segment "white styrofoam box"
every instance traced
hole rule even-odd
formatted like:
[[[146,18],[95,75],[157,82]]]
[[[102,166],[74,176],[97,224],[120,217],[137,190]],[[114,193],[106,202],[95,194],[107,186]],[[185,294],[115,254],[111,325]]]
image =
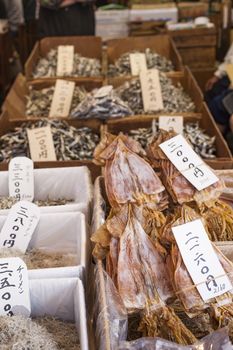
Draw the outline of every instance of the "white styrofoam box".
[[[114,25],[119,22],[123,23],[123,22],[127,23],[129,20],[129,10],[127,9],[125,10],[102,10],[97,10],[95,13],[96,22],[101,24],[108,23]]]
[[[64,205],[48,206],[40,207],[42,213],[46,213],[73,212],[78,211],[84,213],[89,221],[90,211],[90,207],[93,195],[91,179],[89,169],[85,166],[78,167],[50,168],[34,169],[34,194],[35,192],[34,200],[58,199],[61,198],[72,199],[73,203],[68,203]],[[0,171],[0,196],[9,196],[8,185],[8,171]],[[5,215],[10,210],[0,210],[0,215]]]
[[[56,317],[63,320],[75,322],[80,342],[81,350],[89,350],[88,340],[86,308],[84,290],[82,282],[79,278],[61,278],[59,279],[30,279],[29,282],[31,306],[31,317],[37,317],[47,315]]]
[[[129,10],[109,10],[107,11],[97,10],[95,14],[96,18],[96,27],[95,31],[97,36],[101,36],[105,39],[109,39],[128,36],[129,30],[128,26],[129,20]]]
[[[70,254],[74,256],[76,266],[44,269],[41,269],[41,275],[47,274],[51,277],[56,277],[58,273],[62,277],[75,277],[76,275],[78,265],[83,266],[86,270],[88,263],[89,245],[89,241],[87,234],[85,218],[84,214],[80,213],[67,212],[58,214],[54,213],[42,214],[31,240],[29,244],[29,249],[34,248],[41,249],[49,253],[60,252],[66,254]],[[0,232],[7,217],[5,216],[0,216]],[[38,271],[38,269],[34,270],[29,270],[33,277],[34,271]],[[46,272],[43,270],[49,270]]]
[[[177,22],[178,20],[178,9],[175,7],[168,8],[167,6],[167,8],[147,9],[131,9],[130,12],[129,20],[130,22],[141,21],[173,21]]]

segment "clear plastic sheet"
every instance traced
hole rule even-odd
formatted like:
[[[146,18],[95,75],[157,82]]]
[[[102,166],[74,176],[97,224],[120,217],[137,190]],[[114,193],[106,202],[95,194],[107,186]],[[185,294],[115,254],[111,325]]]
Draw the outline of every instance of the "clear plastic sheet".
[[[160,338],[141,338],[135,341],[129,342],[123,342],[119,345],[118,350],[233,350],[233,346],[229,338],[227,328],[223,328],[207,336],[193,345],[188,346],[184,346],[174,343],[165,340]]]
[[[101,261],[98,261],[95,270],[95,296],[94,319],[94,324],[96,344],[96,348],[99,350],[116,350],[120,341],[126,340],[127,336],[128,326],[128,321],[127,312],[119,295],[111,279],[104,270]]]

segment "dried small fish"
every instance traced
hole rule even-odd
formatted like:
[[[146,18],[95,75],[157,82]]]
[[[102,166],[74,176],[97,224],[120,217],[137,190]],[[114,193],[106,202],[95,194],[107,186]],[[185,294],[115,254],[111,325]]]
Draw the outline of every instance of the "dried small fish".
[[[216,158],[216,153],[215,136],[212,137],[208,135],[204,129],[200,128],[198,121],[196,122],[189,122],[184,124],[184,128],[183,133],[184,136],[189,142],[192,146],[195,152],[200,155],[204,159],[211,159]],[[134,130],[129,130],[128,135],[141,144],[144,149],[148,146],[148,144],[152,142],[153,136],[157,136],[159,131],[158,122],[154,122],[154,129],[150,128],[141,128]]]
[[[40,90],[34,89],[31,85],[30,87],[29,94],[30,95],[26,96],[27,101],[26,108],[26,116],[43,117],[48,117],[52,101],[55,88],[54,86]],[[77,105],[84,99],[87,93],[84,87],[80,87],[76,86],[74,90],[71,106],[70,111],[74,110]]]
[[[128,104],[120,99],[114,91],[112,86],[105,86],[101,88],[93,90],[92,92],[88,94],[84,100],[71,112],[71,117],[83,119],[92,118],[106,119],[108,118],[121,117],[134,114],[130,108],[129,108]],[[108,93],[104,92],[107,87],[107,92]]]
[[[44,120],[46,119],[35,122],[31,122],[25,123],[20,127],[15,128],[14,131],[8,133],[0,137],[0,162],[7,161],[16,156],[26,156],[30,157],[29,145],[26,130],[27,128],[32,129],[42,127],[49,125],[51,128],[57,160],[77,160],[92,159],[94,150],[99,141],[99,135],[94,132],[89,127],[76,128],[68,124],[64,121],[54,119],[50,120]]]
[[[174,69],[172,62],[165,57],[160,55],[149,48],[146,48],[144,52],[146,57],[147,68],[150,69],[154,68],[159,70],[165,72],[173,71]],[[133,53],[144,53],[136,50],[134,51],[125,53],[118,58],[114,63],[115,64],[110,64],[108,70],[108,74],[109,76],[130,75],[131,73],[130,58],[130,54]]]
[[[73,70],[71,74],[65,75],[63,76],[84,77],[88,77],[101,76],[101,63],[99,59],[94,58],[84,57],[77,53],[74,53],[74,59]],[[48,77],[52,77],[56,76],[57,61],[58,53],[58,49],[51,49],[48,53],[46,57],[41,57],[33,73],[33,78]]]
[[[65,350],[76,350],[80,349],[79,342],[79,338],[75,324],[57,319],[49,316],[36,318],[34,319],[24,317],[24,316],[15,315],[11,317],[5,316],[0,316],[0,346],[1,350],[18,349],[18,350],[29,349],[58,350],[60,349]]]
[[[188,95],[184,90],[180,83],[177,86],[173,85],[172,80],[163,73],[160,73],[159,77],[160,77],[161,88],[164,107],[164,111],[171,113],[174,112],[195,112],[195,107],[194,103]],[[117,92],[122,100],[127,102],[130,108],[133,110],[134,114],[153,114],[154,111],[145,112],[143,108],[143,103],[141,87],[140,80],[136,78],[126,82],[122,85],[116,89]]]
[[[63,198],[53,199],[48,198],[44,200],[37,200],[33,201],[33,203],[40,207],[41,206],[53,206],[64,205],[73,201],[72,199],[67,199]],[[14,197],[0,197],[0,210],[5,209],[9,209],[15,204],[18,202],[16,198]]]

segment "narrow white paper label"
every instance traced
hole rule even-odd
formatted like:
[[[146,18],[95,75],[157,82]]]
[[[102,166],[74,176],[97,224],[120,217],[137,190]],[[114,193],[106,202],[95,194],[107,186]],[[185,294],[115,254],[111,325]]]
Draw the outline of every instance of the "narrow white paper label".
[[[136,76],[140,74],[140,72],[147,70],[147,68],[146,57],[144,53],[132,53],[128,56],[130,56],[130,60],[131,74],[134,76]]]
[[[0,248],[13,248],[18,249],[24,253],[26,252],[29,243],[40,218],[40,210],[38,206],[30,202],[26,201],[21,201],[13,205],[9,213],[0,233]]]
[[[232,289],[232,285],[221,264],[215,252],[206,232],[201,220],[200,219],[181,225],[171,228],[178,246],[185,265],[193,281],[203,300],[205,301],[223,294]]]
[[[151,69],[140,73],[140,81],[142,93],[143,102],[144,110],[145,112],[152,111],[159,111],[164,109],[162,95],[160,82],[159,77],[159,71],[155,69]]]
[[[181,134],[183,133],[183,117],[181,116],[159,116],[159,129],[162,129],[168,131],[175,131],[176,133]]]
[[[56,160],[55,148],[54,147],[52,134],[50,125],[45,127],[38,128],[32,129],[27,129],[27,134],[29,143],[30,153],[31,157],[33,161],[52,161]]]
[[[17,198],[19,200],[25,200],[32,201],[34,197],[34,180],[33,165],[33,161],[26,157],[15,157],[10,161],[8,169],[9,179],[8,177],[9,189],[9,196]]]
[[[57,117],[67,117],[69,114],[73,97],[74,90],[75,86],[75,82],[64,80],[58,79],[56,82],[52,101],[50,109],[49,116],[50,118]]]
[[[108,86],[104,86],[99,89],[98,90],[95,94],[94,97],[97,98],[102,98],[109,95],[112,91],[113,90],[113,86],[111,85],[106,85]]]
[[[74,46],[70,45],[60,45],[59,47],[58,45],[58,50],[57,69],[57,76],[61,76],[68,75],[72,74],[73,69],[74,57]]]
[[[27,267],[23,260],[17,257],[11,258],[1,258],[0,261],[0,315],[2,316],[6,315],[10,316],[17,315],[22,315],[28,317],[30,316],[31,310],[29,290],[28,274]]]
[[[218,178],[211,170],[194,151],[182,135],[178,135],[162,143],[159,146],[173,164],[190,183],[199,191],[208,187],[218,181]]]

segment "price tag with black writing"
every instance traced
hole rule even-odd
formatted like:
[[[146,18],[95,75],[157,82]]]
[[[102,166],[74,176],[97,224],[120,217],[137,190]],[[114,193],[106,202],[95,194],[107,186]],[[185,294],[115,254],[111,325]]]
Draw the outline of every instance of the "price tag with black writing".
[[[217,182],[218,178],[211,170],[195,152],[182,135],[178,135],[160,144],[159,146],[168,158],[179,171],[196,189],[200,191]]]
[[[14,248],[19,250],[25,253],[27,249],[29,243],[40,218],[40,210],[38,206],[30,202],[26,201],[20,201],[12,206],[0,233],[0,248]]]
[[[154,112],[159,111],[164,109],[162,95],[160,82],[159,77],[159,71],[155,69],[151,69],[140,73],[140,81],[142,93],[143,103],[145,113],[146,112]]]
[[[162,129],[168,131],[173,131],[179,134],[182,134],[183,132],[183,117],[181,116],[159,116],[159,129]]]
[[[128,56],[130,56],[130,60],[131,74],[134,76],[136,76],[140,74],[140,72],[147,70],[147,68],[146,57],[144,53],[132,53]]]
[[[5,316],[22,315],[26,317],[30,317],[31,311],[29,289],[28,272],[27,267],[23,260],[17,257],[10,258],[1,258],[0,261],[0,315]]]
[[[193,281],[203,300],[205,301],[223,294],[231,290],[232,290],[232,285],[222,266],[212,245],[209,239],[201,220],[199,219],[188,223],[171,228],[178,246],[185,265]]]
[[[57,76],[71,75],[73,70],[74,58],[74,46],[70,45],[60,45],[59,47],[58,45],[58,50],[57,69]]]
[[[56,156],[51,129],[50,125],[45,127],[31,129],[27,129],[27,134],[29,143],[30,153],[31,157],[33,161],[56,161]]]
[[[64,80],[59,79],[57,80],[56,81],[55,88],[54,92],[50,109],[49,116],[50,118],[57,117],[67,117],[69,114],[73,97],[74,90],[75,86],[75,82]]]
[[[8,176],[9,190],[9,196],[17,198],[19,200],[25,200],[32,201],[34,197],[34,176],[33,169],[34,169],[32,160],[26,157],[16,157],[11,160],[9,164],[8,170],[9,178]]]

